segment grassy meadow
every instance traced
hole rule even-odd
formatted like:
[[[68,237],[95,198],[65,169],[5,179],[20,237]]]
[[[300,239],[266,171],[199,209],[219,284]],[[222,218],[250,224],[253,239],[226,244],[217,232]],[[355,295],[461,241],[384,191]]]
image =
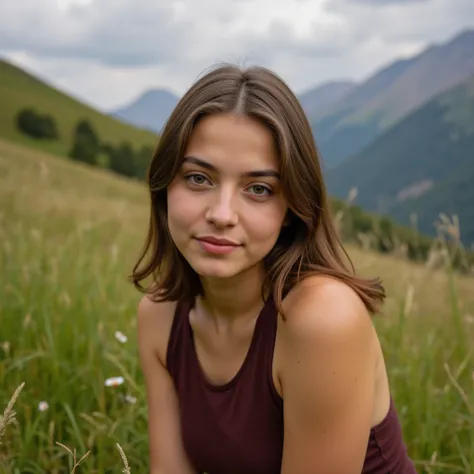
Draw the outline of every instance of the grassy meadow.
[[[0,414],[20,384],[25,383],[15,402],[16,422],[9,424],[0,440],[0,473],[15,474],[69,473],[73,470],[72,457],[58,442],[77,452],[77,459],[91,451],[76,473],[119,473],[124,467],[116,442],[124,449],[132,473],[146,473],[148,463],[145,390],[138,365],[135,335],[135,309],[140,295],[126,280],[141,246],[148,219],[146,193],[141,184],[0,140]],[[385,352],[394,397],[410,453],[420,473],[474,473],[474,279],[424,265],[415,265],[395,256],[381,255],[350,246],[349,251],[360,273],[381,276],[389,294],[384,313],[375,320]],[[105,382],[113,377],[123,377],[123,384],[108,387]]]

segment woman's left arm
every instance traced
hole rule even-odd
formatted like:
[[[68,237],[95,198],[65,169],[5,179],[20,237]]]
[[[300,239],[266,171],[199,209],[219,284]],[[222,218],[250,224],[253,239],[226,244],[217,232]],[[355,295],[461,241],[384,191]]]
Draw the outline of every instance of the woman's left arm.
[[[280,375],[284,401],[284,442],[281,474],[361,474],[369,437],[375,391],[376,347],[377,340],[370,316],[357,294],[345,284],[332,280],[315,277],[305,282],[287,297],[286,321],[280,323],[279,329],[282,352]]]

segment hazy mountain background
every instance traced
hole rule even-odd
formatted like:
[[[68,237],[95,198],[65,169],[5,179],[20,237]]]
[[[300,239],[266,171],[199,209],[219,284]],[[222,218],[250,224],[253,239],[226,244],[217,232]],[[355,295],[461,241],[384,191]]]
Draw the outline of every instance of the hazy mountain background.
[[[465,80],[474,73],[474,31],[465,31],[445,44],[431,46],[419,55],[390,64],[370,77],[336,102],[328,109],[309,112],[311,121],[320,151],[328,167],[334,167],[348,157],[360,151],[380,134],[387,130],[403,117],[434,96]]]
[[[440,212],[451,214],[457,213],[462,222],[461,231],[463,241],[474,242],[474,74],[462,83],[438,95],[397,123],[356,155],[347,159],[337,167],[326,172],[330,193],[340,197],[347,196],[351,188],[356,187],[359,191],[355,202],[367,210],[390,215],[408,225],[411,212],[417,214],[419,227],[424,233],[433,233],[433,223]]]
[[[313,88],[299,95],[298,97],[307,115],[317,114],[337,101],[342,99],[352,90],[356,87],[356,83],[352,81],[332,81],[334,82],[325,83],[315,88]]]
[[[128,104],[118,109],[112,111],[111,115],[129,124],[155,132],[161,131],[172,111],[178,103],[179,98],[176,94],[164,89],[154,89],[146,91],[135,100]]]

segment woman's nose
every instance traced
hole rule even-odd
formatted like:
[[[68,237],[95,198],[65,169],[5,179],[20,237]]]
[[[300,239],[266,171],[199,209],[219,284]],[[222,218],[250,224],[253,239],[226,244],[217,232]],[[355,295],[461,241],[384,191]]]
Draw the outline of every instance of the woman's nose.
[[[238,221],[238,214],[235,205],[235,197],[229,192],[221,192],[215,196],[215,200],[209,206],[206,213],[206,219],[218,227],[222,227],[235,226]]]

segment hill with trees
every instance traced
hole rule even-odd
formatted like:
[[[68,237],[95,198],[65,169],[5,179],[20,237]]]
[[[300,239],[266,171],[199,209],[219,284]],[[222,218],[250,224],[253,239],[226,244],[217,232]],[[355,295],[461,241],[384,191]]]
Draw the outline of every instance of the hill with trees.
[[[149,131],[139,129],[100,112],[52,86],[7,61],[0,60],[0,138],[20,142],[60,155],[67,155],[72,147],[74,138],[74,130],[80,120],[87,120],[100,136],[103,141],[117,145],[124,140],[133,143],[135,147],[148,146],[153,147],[157,139],[157,135]],[[33,110],[38,114],[49,116],[55,121],[57,139],[51,140],[39,140],[18,128],[17,118],[19,113],[27,109]]]

